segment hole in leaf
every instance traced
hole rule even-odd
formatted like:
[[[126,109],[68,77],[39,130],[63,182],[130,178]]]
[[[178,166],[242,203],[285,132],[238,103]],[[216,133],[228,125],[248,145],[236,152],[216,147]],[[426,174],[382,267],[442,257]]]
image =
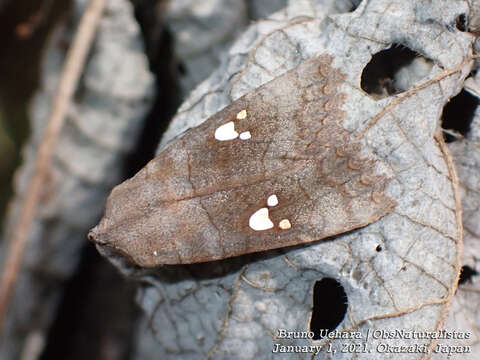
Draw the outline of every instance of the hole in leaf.
[[[362,73],[361,80],[361,88],[368,94],[377,99],[383,98],[403,92],[412,88],[414,83],[426,76],[430,71],[433,65],[432,61],[421,56],[415,52],[404,46],[399,44],[393,44],[390,48],[376,53],[365,67]]]
[[[350,1],[352,5],[351,10],[350,8],[350,12],[352,12],[356,10],[359,6],[363,0],[350,0]]]
[[[313,309],[310,324],[310,329],[314,334],[313,339],[316,340],[320,339],[326,336],[336,328],[343,320],[347,310],[348,300],[346,293],[340,283],[331,278],[325,278],[315,283],[313,291]]]
[[[382,249],[381,245],[377,245],[376,250],[377,252],[381,252],[382,250]]]
[[[363,0],[348,0],[346,1],[339,1],[334,3],[337,11],[339,12],[337,13],[343,13],[352,12],[356,10],[362,1]]]
[[[464,32],[467,31],[467,24],[466,15],[464,14],[460,14],[456,19],[456,28],[460,31]]]
[[[441,118],[442,128],[445,129],[444,136],[446,142],[453,142],[459,138],[458,134],[464,137],[467,136],[471,128],[471,124],[477,107],[479,104],[479,99],[463,89],[459,94],[454,97],[444,106],[442,116]]]
[[[471,267],[467,265],[464,265],[461,269],[458,284],[460,285],[470,281],[471,284],[473,276],[477,276],[479,274],[476,270]]]

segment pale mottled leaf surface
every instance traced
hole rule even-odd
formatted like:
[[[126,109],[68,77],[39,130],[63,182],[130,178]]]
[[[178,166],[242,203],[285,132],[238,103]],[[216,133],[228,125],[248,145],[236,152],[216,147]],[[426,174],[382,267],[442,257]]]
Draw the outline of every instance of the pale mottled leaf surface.
[[[480,248],[479,244],[480,238],[480,185],[479,181],[480,167],[480,113],[477,105],[471,126],[471,130],[465,138],[457,140],[449,144],[450,149],[458,172],[461,192],[464,230],[464,248],[461,265],[468,266],[475,271],[479,271]],[[469,355],[460,353],[452,355],[451,359],[476,359],[480,351],[479,339],[480,319],[478,315],[480,307],[480,285],[478,276],[474,275],[464,283],[460,285],[454,298],[444,327],[449,330],[462,329],[470,334],[470,338],[465,340],[452,342],[452,345],[471,346],[472,351]],[[478,86],[474,86],[478,79],[478,75],[467,80],[465,84],[467,90],[478,97]],[[431,358],[438,359],[444,358],[439,356]]]
[[[298,248],[185,267],[162,268],[148,274],[123,266],[123,270],[142,278],[146,283],[138,300],[149,316],[138,335],[137,359],[147,359],[153,356],[169,359],[200,359],[209,354],[216,359],[246,358],[272,358],[273,338],[278,328],[306,331],[312,306],[312,289],[315,282],[325,277],[337,278],[348,295],[348,311],[338,330],[354,329],[366,334],[366,330],[419,330],[434,331],[440,329],[448,309],[448,299],[456,284],[459,254],[457,245],[460,240],[453,187],[445,158],[434,137],[443,105],[461,89],[463,81],[469,70],[467,65],[464,70],[420,90],[393,107],[361,139],[387,165],[380,170],[394,177],[386,192],[399,203],[393,213],[367,227],[332,240]],[[376,0],[362,2],[355,12],[325,17],[321,11],[327,2],[298,2],[289,8],[274,15],[275,21],[261,21],[251,26],[238,38],[217,71],[197,88],[185,102],[163,139],[161,148],[188,128],[195,126],[237,98],[315,55],[326,53],[334,57],[333,66],[348,74],[343,89],[350,101],[342,108],[349,114],[342,126],[357,135],[373,117],[393,101],[393,97],[375,100],[360,89],[360,77],[371,56],[395,43],[401,43],[432,61],[434,65],[425,77],[405,79],[406,87],[418,85],[449,69],[459,66],[470,54],[473,37],[455,30],[456,17],[467,10],[465,2],[429,2]],[[419,342],[397,339],[370,339],[368,343],[373,353],[357,355],[361,359],[420,359],[424,354],[381,354],[374,351],[379,344],[410,345]],[[335,340],[330,343],[338,352],[334,359],[351,359],[353,354],[340,352],[346,340]],[[307,340],[276,340],[285,345],[311,345]],[[310,358],[311,354],[287,354],[284,358]],[[324,349],[315,358],[324,359],[332,358]],[[316,15],[315,19],[300,17],[302,3],[304,15]],[[406,68],[409,77],[416,73]],[[382,246],[382,252],[375,251],[378,245]]]

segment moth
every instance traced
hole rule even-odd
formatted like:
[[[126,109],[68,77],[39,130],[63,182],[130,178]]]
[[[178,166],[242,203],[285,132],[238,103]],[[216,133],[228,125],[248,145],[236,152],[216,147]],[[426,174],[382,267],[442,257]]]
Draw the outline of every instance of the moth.
[[[151,267],[164,264],[184,264],[212,261],[272,249],[313,242],[366,226],[392,211],[397,203],[383,192],[390,179],[375,171],[377,159],[358,142],[352,140],[349,132],[341,126],[346,115],[341,106],[348,97],[338,89],[345,80],[345,75],[331,66],[332,58],[327,55],[320,55],[307,60],[291,70],[243,96],[173,142],[133,177],[116,187],[108,198],[104,218],[88,235],[99,246],[108,247],[124,255],[141,267]]]

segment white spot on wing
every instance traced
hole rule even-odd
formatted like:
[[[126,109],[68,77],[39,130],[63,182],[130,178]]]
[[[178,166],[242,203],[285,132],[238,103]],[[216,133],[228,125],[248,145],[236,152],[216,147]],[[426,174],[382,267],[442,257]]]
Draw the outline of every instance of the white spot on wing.
[[[239,134],[235,131],[234,127],[234,123],[231,121],[227,123],[218,127],[215,132],[215,139],[216,139],[220,141],[225,141],[232,140],[238,137]]]
[[[158,256],[158,252],[155,250],[154,252],[153,250],[153,255],[156,256]]]
[[[277,205],[278,203],[278,199],[276,195],[275,194],[270,196],[269,196],[267,200],[267,205],[272,207]]]
[[[245,119],[247,116],[247,111],[244,109],[237,113],[236,118],[240,120]]]
[[[241,140],[247,140],[251,138],[251,133],[248,131],[244,132],[242,132],[239,137],[240,137]]]
[[[280,221],[279,225],[280,229],[285,230],[289,229],[291,228],[291,224],[289,220],[288,219],[284,219]]]
[[[249,220],[249,227],[256,231],[260,231],[269,229],[273,228],[274,224],[272,222],[269,218],[269,212],[268,208],[261,208],[253,214],[251,216]]]

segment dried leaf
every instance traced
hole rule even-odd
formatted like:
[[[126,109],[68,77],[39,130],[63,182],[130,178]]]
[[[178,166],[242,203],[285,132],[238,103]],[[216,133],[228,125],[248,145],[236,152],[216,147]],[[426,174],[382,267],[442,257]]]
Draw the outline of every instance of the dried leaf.
[[[462,194],[462,204],[464,235],[464,248],[461,265],[466,269],[463,276],[470,272],[470,277],[464,276],[465,281],[459,285],[448,316],[445,323],[445,329],[449,331],[455,331],[467,334],[468,338],[460,337],[449,342],[449,345],[458,346],[458,351],[452,348],[454,352],[450,359],[477,359],[480,352],[480,321],[476,315],[480,308],[480,285],[478,273],[480,269],[478,261],[480,257],[480,223],[479,219],[480,199],[480,112],[477,104],[471,126],[471,131],[467,134],[466,138],[462,138],[449,144],[450,149],[459,175],[460,187]],[[480,94],[475,85],[479,79],[478,72],[475,78],[470,78],[465,81],[466,88],[478,98]],[[435,354],[432,359],[443,359],[445,354]],[[461,350],[470,347],[470,351],[462,354]],[[457,116],[456,121],[466,121]]]

